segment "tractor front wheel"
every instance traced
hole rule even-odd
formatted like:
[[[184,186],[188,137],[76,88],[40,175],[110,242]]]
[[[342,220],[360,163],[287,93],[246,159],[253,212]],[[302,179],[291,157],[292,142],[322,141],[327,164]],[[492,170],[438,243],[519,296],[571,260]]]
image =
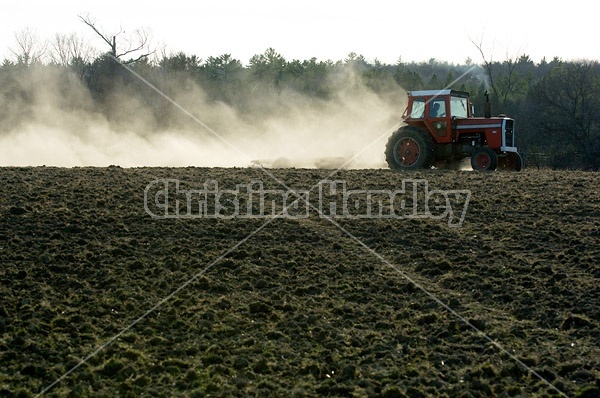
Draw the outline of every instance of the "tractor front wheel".
[[[431,168],[434,158],[434,145],[433,140],[428,133],[412,126],[403,126],[390,137],[386,146],[385,158],[390,168],[404,170],[412,170],[426,168]]]
[[[473,153],[471,157],[471,165],[473,170],[482,171],[492,171],[496,170],[498,163],[498,158],[495,152],[491,149],[487,147],[481,147],[476,149]]]
[[[503,169],[508,170],[521,171],[523,168],[523,160],[519,153],[515,152],[510,152],[499,162],[499,166]]]

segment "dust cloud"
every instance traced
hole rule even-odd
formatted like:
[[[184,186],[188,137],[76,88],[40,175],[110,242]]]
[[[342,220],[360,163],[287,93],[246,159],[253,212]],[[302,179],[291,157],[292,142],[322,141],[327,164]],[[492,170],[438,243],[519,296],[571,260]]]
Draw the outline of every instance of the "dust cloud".
[[[367,88],[350,67],[330,76],[332,87],[338,87],[325,101],[290,90],[275,92],[258,91],[250,97],[243,111],[210,99],[201,87],[189,82],[176,89],[171,88],[167,91],[174,102],[165,120],[158,120],[141,97],[151,101],[167,101],[147,86],[144,96],[133,95],[131,88],[114,91],[103,103],[103,109],[98,109],[88,89],[74,76],[58,76],[58,72],[45,70],[37,75],[32,71],[23,85],[29,89],[27,102],[7,100],[0,95],[0,107],[4,108],[5,120],[0,126],[0,166],[99,166],[118,165],[123,167],[154,166],[246,167],[261,164],[267,167],[337,168],[347,162],[344,168],[370,168],[385,167],[383,154],[386,141],[399,121],[406,104],[406,92],[394,83],[381,95]]]

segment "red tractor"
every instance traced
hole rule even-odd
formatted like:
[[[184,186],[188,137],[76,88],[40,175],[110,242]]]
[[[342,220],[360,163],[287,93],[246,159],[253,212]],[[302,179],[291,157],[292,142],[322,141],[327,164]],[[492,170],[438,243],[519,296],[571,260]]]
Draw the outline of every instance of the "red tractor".
[[[422,90],[408,92],[408,105],[402,117],[404,125],[391,135],[387,143],[385,155],[389,167],[393,169],[408,170],[445,166],[454,167],[467,157],[471,157],[471,165],[474,170],[484,171],[500,169],[521,171],[524,163],[514,144],[514,120],[503,115],[491,118],[489,95],[485,95],[484,117],[474,117],[468,93],[454,90]]]

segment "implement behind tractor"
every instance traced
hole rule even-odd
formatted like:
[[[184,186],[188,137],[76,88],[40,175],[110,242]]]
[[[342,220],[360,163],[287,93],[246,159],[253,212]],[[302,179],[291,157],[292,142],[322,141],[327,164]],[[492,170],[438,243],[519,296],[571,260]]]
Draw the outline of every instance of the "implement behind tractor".
[[[486,94],[484,117],[474,117],[468,93],[454,90],[422,90],[408,92],[409,99],[408,106],[402,117],[405,125],[399,128],[388,140],[385,154],[388,165],[393,169],[409,170],[427,168],[434,166],[448,166],[453,167],[465,158],[470,156],[472,169],[481,171],[501,169],[521,171],[524,163],[514,144],[514,120],[503,115],[491,117],[488,94]]]

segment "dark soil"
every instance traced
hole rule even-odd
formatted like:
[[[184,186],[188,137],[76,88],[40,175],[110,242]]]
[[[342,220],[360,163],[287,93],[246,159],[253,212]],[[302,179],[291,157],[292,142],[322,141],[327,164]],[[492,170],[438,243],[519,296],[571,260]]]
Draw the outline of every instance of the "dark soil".
[[[600,179],[597,173],[526,170],[520,173],[477,173],[462,171],[433,171],[405,174],[384,170],[352,170],[338,172],[329,179],[345,180],[349,189],[399,190],[403,179],[427,178],[430,189],[461,189],[473,192],[463,227],[455,228],[442,219],[338,219],[341,229],[314,211],[305,219],[263,219],[231,218],[154,219],[144,210],[144,190],[154,178],[175,178],[196,189],[212,179],[228,190],[261,178],[266,189],[284,189],[260,169],[156,168],[125,169],[119,168],[39,168],[0,168],[0,396],[33,396],[47,389],[44,396],[291,396],[476,397],[547,396],[600,397]],[[326,170],[272,169],[276,177],[295,189],[309,189],[331,173]]]

